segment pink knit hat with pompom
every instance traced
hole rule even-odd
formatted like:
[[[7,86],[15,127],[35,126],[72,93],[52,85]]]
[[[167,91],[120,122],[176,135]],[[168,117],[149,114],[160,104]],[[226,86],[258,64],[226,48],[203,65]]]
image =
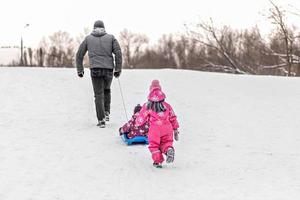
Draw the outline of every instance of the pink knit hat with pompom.
[[[149,89],[150,91],[149,95],[148,96],[148,100],[155,102],[158,102],[164,100],[166,98],[165,94],[161,91],[161,87],[158,80],[153,80]]]

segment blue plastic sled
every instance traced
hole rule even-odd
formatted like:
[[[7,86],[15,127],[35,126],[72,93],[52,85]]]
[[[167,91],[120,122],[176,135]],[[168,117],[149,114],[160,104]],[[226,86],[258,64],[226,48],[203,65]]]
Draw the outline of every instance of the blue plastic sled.
[[[121,137],[124,142],[128,145],[139,144],[146,144],[150,143],[148,141],[148,137],[146,136],[137,136],[133,138],[129,139],[126,134],[122,134]]]

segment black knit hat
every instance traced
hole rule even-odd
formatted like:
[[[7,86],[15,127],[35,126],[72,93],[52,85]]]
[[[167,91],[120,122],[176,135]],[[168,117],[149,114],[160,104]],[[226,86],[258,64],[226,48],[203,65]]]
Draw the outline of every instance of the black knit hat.
[[[105,28],[103,21],[99,20],[97,20],[94,24],[94,28]]]
[[[140,111],[142,107],[140,104],[137,104],[134,109],[134,114]]]

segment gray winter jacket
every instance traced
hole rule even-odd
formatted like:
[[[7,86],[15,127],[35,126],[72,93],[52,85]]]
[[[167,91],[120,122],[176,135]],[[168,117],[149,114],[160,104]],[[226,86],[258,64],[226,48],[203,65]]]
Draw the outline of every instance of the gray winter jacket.
[[[83,63],[83,59],[87,51],[88,51],[90,66],[92,68],[114,69],[115,72],[120,72],[122,68],[122,54],[120,46],[118,42],[113,35],[107,34],[104,28],[95,28],[90,35],[89,34],[81,44],[77,52],[76,57],[76,65],[78,74],[84,72]],[[113,56],[114,53],[114,58]]]

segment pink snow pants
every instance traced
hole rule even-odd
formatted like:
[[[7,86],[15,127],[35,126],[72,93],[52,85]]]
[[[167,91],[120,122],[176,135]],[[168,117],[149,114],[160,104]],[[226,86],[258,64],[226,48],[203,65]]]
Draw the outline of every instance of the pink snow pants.
[[[164,161],[163,154],[165,154],[169,147],[172,147],[173,149],[173,130],[171,125],[169,126],[167,126],[151,125],[148,134],[149,145],[148,147],[150,151],[152,154],[152,158],[155,163],[161,163]]]

